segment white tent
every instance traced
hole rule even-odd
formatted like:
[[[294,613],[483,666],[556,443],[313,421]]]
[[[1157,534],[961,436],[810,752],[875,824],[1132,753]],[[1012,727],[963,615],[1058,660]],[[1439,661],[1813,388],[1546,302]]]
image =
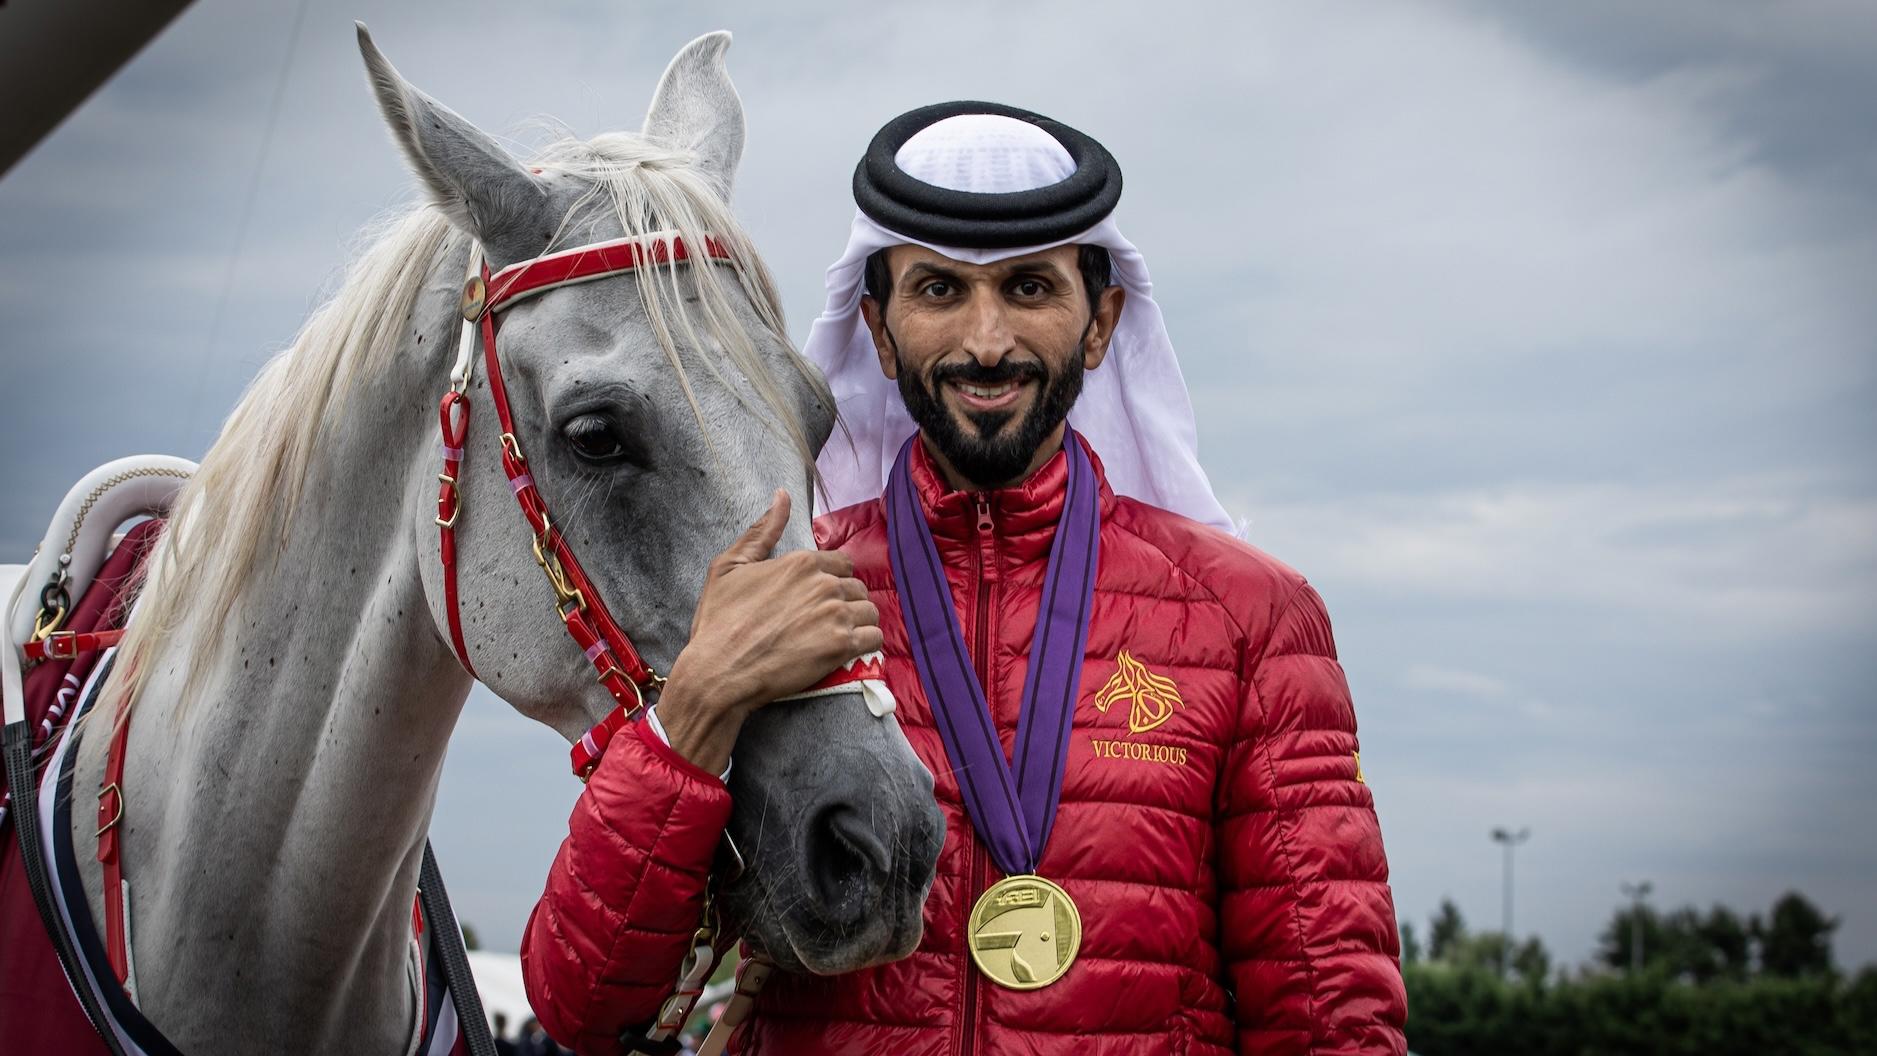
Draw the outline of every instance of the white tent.
[[[508,1032],[513,1035],[525,1021],[534,1015],[526,999],[519,954],[476,950],[470,950],[467,956],[485,1012],[491,1017],[498,1013],[506,1015]]]
[[[525,1021],[535,1015],[527,1001],[518,954],[473,950],[466,953],[486,1014],[491,1017],[498,1013],[506,1015],[508,1033],[513,1036]],[[729,997],[735,986],[734,979],[725,979],[706,988],[692,1021],[690,1031],[700,1031],[711,1022],[712,1008]]]

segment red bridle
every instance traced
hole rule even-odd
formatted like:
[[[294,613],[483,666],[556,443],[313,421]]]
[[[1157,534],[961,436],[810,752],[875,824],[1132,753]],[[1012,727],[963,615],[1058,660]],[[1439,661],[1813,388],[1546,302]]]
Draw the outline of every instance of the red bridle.
[[[468,428],[470,406],[466,395],[477,332],[499,422],[503,470],[533,536],[533,554],[554,592],[554,606],[568,632],[590,662],[617,706],[571,748],[573,770],[585,781],[613,736],[644,709],[646,691],[658,688],[664,681],[643,659],[615,620],[552,517],[520,446],[496,345],[499,313],[524,299],[558,287],[622,274],[646,265],[686,262],[694,253],[677,235],[651,235],[586,245],[512,264],[491,275],[485,263],[466,281],[461,310],[466,322],[462,348],[452,382],[439,407],[443,460],[437,519],[449,630],[453,649],[472,678],[476,674],[463,638],[457,589],[455,527],[463,503],[457,484]],[[707,238],[704,256],[710,260],[731,260],[730,251],[716,239]]]

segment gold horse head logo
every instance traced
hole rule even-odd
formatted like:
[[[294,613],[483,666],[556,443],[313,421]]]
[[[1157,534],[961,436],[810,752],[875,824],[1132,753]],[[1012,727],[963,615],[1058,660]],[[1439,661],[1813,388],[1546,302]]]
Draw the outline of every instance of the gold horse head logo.
[[[1139,734],[1155,729],[1171,717],[1175,708],[1184,705],[1177,687],[1171,679],[1153,673],[1123,650],[1117,657],[1118,670],[1093,700],[1097,709],[1104,715],[1115,702],[1129,701],[1128,724],[1130,734]]]

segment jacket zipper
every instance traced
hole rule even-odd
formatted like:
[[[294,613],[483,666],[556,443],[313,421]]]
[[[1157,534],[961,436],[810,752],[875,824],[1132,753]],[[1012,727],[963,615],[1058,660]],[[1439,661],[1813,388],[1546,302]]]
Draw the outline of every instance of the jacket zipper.
[[[976,585],[974,595],[976,606],[976,621],[974,625],[973,662],[989,707],[991,687],[988,675],[988,627],[990,602],[985,573],[986,567],[993,556],[994,528],[988,496],[981,492],[976,495],[977,522]],[[981,980],[967,951],[964,967],[966,978],[963,1013],[963,1031],[959,1050],[960,1056],[967,1056],[974,1051],[977,1028],[977,1006]],[[968,907],[981,895],[988,856],[981,836],[974,840]],[[967,907],[967,931],[969,927],[969,911]]]

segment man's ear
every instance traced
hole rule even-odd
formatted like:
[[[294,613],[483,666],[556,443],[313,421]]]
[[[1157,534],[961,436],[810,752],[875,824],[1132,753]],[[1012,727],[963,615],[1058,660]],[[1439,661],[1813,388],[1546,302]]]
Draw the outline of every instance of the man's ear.
[[[863,319],[869,330],[883,374],[890,380],[897,380],[898,357],[886,325],[884,309],[875,298],[863,293],[860,306]]]
[[[1105,359],[1114,332],[1125,306],[1125,289],[1118,285],[1110,285],[1102,290],[1099,296],[1096,311],[1083,341],[1083,365],[1086,370],[1097,369]]]

